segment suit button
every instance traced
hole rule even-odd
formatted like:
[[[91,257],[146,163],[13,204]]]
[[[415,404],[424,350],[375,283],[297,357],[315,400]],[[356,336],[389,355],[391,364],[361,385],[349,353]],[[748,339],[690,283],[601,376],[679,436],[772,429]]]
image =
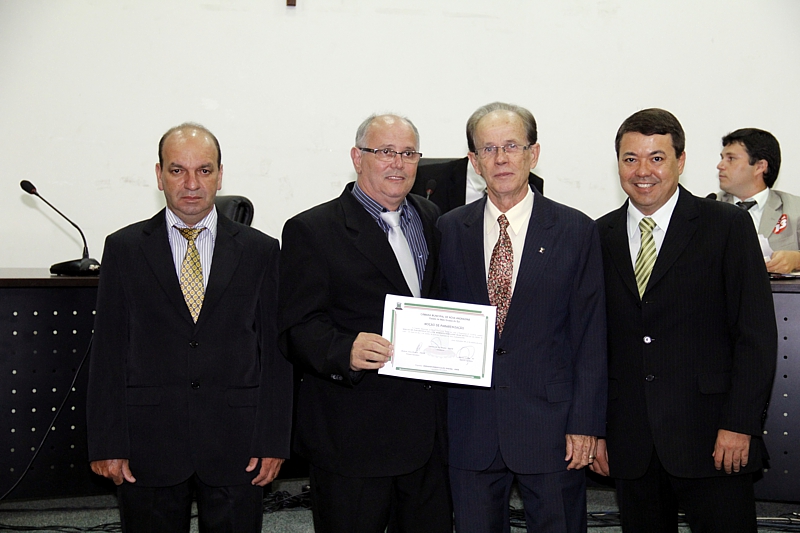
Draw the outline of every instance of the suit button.
[[[647,381],[650,382],[654,381],[655,377],[654,375],[650,374],[645,377],[646,382]]]
[[[338,381],[342,381],[344,379],[342,375],[336,374],[332,374],[330,375],[331,379]]]
[[[196,390],[200,388],[200,383],[195,381],[194,380],[191,384],[191,388]]]
[[[499,356],[505,355],[507,353],[506,350],[499,348],[497,348],[495,354]]]
[[[424,384],[423,387],[425,390],[431,390],[431,388],[432,388],[430,384]]]
[[[196,348],[199,346],[199,342],[193,340],[189,342],[189,346],[192,348]]]
[[[645,336],[644,338],[643,336],[643,341],[645,344],[649,344],[651,343],[653,339],[649,336]]]

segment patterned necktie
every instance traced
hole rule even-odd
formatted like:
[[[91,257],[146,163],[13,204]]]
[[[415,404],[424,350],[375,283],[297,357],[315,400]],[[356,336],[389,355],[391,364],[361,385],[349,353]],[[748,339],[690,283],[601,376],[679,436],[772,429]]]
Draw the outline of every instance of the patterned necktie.
[[[639,226],[641,237],[641,243],[639,251],[637,255],[635,266],[635,275],[639,293],[641,298],[645,292],[657,255],[655,243],[652,232],[656,225],[655,221],[649,217],[645,217],[640,221]]]
[[[497,218],[500,229],[499,237],[494,247],[490,261],[487,285],[490,304],[497,307],[496,327],[499,335],[502,335],[511,299],[511,285],[513,269],[513,253],[511,241],[507,231],[509,223],[504,213]]]
[[[201,310],[204,297],[204,288],[202,268],[200,259],[200,255],[195,243],[198,236],[205,228],[176,228],[188,242],[187,252],[181,265],[180,276],[180,285],[188,308],[195,323],[196,323]]]
[[[750,209],[758,203],[754,200],[750,200],[746,201],[738,201],[735,205],[741,209],[748,211]]]
[[[415,262],[408,243],[400,225],[400,211],[380,212],[380,217],[391,227],[388,236],[389,242],[394,252],[407,284],[413,296],[420,297],[420,286]]]

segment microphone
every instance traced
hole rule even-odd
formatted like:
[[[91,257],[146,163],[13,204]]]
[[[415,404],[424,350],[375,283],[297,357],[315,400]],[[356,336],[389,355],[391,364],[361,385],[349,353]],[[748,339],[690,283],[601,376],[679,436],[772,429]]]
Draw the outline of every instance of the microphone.
[[[427,201],[435,190],[437,185],[437,183],[435,179],[429,179],[426,185],[426,199]]]
[[[50,274],[72,276],[95,276],[99,275],[100,267],[100,263],[96,260],[89,257],[87,242],[81,229],[72,221],[51,204],[38,193],[36,187],[29,181],[23,179],[20,183],[21,188],[26,192],[39,198],[60,215],[79,231],[84,245],[82,258],[55,264],[50,267]]]
[[[713,193],[709,193],[705,198],[707,199],[718,200],[717,195],[716,193],[712,192]]]

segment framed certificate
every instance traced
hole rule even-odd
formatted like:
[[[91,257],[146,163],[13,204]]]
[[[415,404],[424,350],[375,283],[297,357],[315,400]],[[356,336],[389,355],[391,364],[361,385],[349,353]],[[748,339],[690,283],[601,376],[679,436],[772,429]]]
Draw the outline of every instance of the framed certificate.
[[[487,387],[491,385],[496,314],[496,307],[393,295],[387,295],[385,301],[383,329],[382,335],[393,344],[394,353],[390,361],[379,370],[379,374],[410,378]]]

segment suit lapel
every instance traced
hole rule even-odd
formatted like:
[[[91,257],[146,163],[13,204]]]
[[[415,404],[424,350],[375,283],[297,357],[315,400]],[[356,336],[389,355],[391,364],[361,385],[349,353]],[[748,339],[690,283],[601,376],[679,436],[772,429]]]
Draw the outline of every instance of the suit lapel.
[[[463,257],[463,264],[476,266],[467,269],[468,283],[472,296],[471,300],[480,304],[489,305],[487,282],[487,273],[485,267],[484,244],[484,211],[487,199],[486,197],[474,202],[464,208],[465,213],[459,235],[459,242]]]
[[[398,295],[412,295],[406,282],[401,269],[385,233],[366,210],[351,193],[351,186],[348,186],[339,198],[345,218],[345,225],[351,234],[353,244],[391,283],[397,290]]]
[[[758,233],[767,237],[771,235],[775,225],[779,221],[782,210],[782,200],[774,191],[770,190],[764,209],[759,226]]]
[[[557,245],[554,233],[550,231],[555,223],[555,215],[550,201],[536,192],[532,192],[534,196],[534,202],[523,247],[522,257],[518,270],[517,277],[504,329],[504,334],[513,329],[517,321],[531,315],[526,313],[526,307],[536,299],[525,297],[515,298],[514,295],[532,294],[544,271],[551,252],[555,253]]]
[[[198,318],[198,326],[203,320],[204,316],[208,316],[213,308],[217,305],[229,284],[238,266],[243,250],[242,246],[235,237],[239,230],[237,226],[223,215],[218,214],[217,233],[215,242],[211,269],[201,312]]]
[[[636,283],[634,269],[631,259],[629,243],[629,237],[627,233],[627,217],[628,201],[620,208],[616,211],[608,225],[607,249],[610,256],[626,287],[633,293],[638,296],[638,287]]]
[[[678,201],[671,216],[667,232],[660,250],[648,284],[648,289],[653,288],[668,271],[687,246],[697,229],[699,213],[697,204],[698,200],[682,187],[680,187]]]
[[[167,295],[169,300],[175,307],[179,315],[192,323],[192,318],[184,299],[180,286],[174,263],[167,233],[165,210],[161,211],[148,221],[143,228],[140,246],[142,253],[150,267],[161,288]]]

